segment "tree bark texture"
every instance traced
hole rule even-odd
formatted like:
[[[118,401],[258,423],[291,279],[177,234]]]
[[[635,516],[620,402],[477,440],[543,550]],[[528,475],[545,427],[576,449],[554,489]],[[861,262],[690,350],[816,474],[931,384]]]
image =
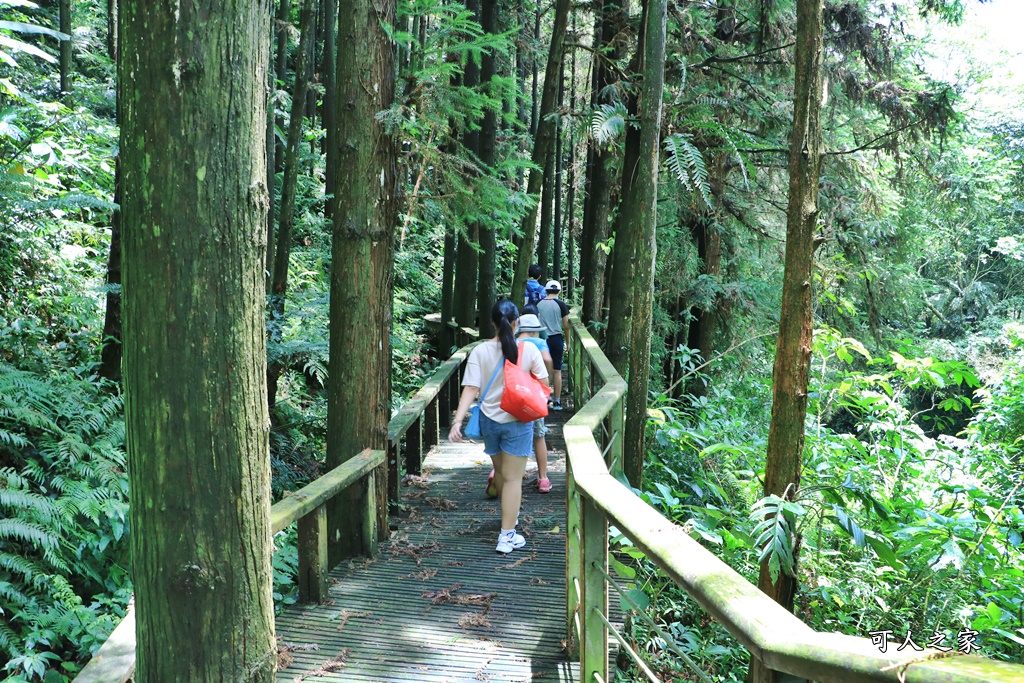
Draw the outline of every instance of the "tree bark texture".
[[[457,251],[455,298],[455,317],[460,326],[477,328],[477,313],[478,253],[475,245],[478,245],[478,225],[467,226],[466,232],[459,235]],[[476,89],[480,83],[480,65],[476,60],[475,56],[470,54],[467,58],[463,76],[463,86],[469,89]],[[470,154],[479,156],[480,150],[480,131],[469,128],[463,133],[463,145]],[[472,13],[475,20],[480,21],[480,0],[467,0],[466,7]]]
[[[551,277],[555,280],[561,280],[562,270],[561,266],[562,248],[562,191],[563,169],[563,137],[560,122],[557,122],[555,128],[555,149],[553,155],[553,166],[552,199],[554,204],[553,209],[552,236],[552,258]],[[559,74],[559,82],[558,105],[560,109],[564,102],[564,57]]]
[[[322,109],[323,124],[325,131],[324,143],[325,165],[325,176],[329,178],[334,177],[335,172],[336,154],[327,152],[333,148],[336,151],[336,72],[337,68],[336,55],[336,40],[338,29],[338,0],[324,0],[325,8],[325,26],[323,54],[323,73],[324,91]],[[333,216],[334,198],[329,196],[324,209],[326,222],[330,223]]]
[[[764,493],[794,499],[798,492],[802,465],[809,370],[812,342],[812,274],[818,211],[818,191],[823,148],[821,121],[822,88],[822,34],[823,10],[821,0],[798,0],[795,55],[794,118],[790,141],[789,184],[786,248],[779,334],[773,374],[773,402],[767,452]],[[761,563],[758,588],[791,611],[797,584],[795,578],[784,573],[773,583],[766,563]],[[780,676],[753,658],[750,675],[755,683],[776,683]]]
[[[316,0],[303,0],[300,16],[300,41],[297,52],[286,149],[279,222],[271,292],[274,298],[274,309],[279,315],[282,311],[287,287],[287,280],[294,219],[299,160],[299,146],[302,135],[303,114],[305,107],[305,97],[308,86],[307,73],[313,58],[314,38],[313,28],[316,14]]]
[[[274,72],[268,68],[268,83],[266,125],[266,162],[268,197],[265,266],[265,276],[266,290],[268,294],[272,292],[272,275],[274,266],[276,213],[275,199],[276,183],[276,132],[275,128],[276,94],[276,84]],[[273,64],[274,54],[274,46],[272,41],[269,48],[269,63]]]
[[[60,87],[62,93],[70,93],[72,89],[72,53],[73,43],[70,38],[60,41],[59,58]],[[70,0],[59,0],[59,29],[61,33],[72,36],[72,13]]]
[[[624,471],[633,487],[641,488],[644,462],[652,327],[653,290],[656,253],[656,229],[662,98],[664,83],[667,17],[667,0],[647,0],[644,48],[644,76],[640,106],[640,135],[639,156],[633,188],[634,201],[630,203],[625,230],[637,236],[635,247],[636,261],[630,290],[633,318],[629,340],[629,367],[623,449]]]
[[[628,365],[629,340],[634,319],[632,288],[637,255],[636,246],[641,236],[629,228],[640,226],[629,219],[638,211],[636,205],[640,198],[638,184],[642,182],[641,159],[641,130],[628,126],[626,130],[622,167],[620,203],[606,289],[608,313],[605,343],[606,356],[623,376]],[[631,119],[640,117],[639,99],[635,94],[627,98],[626,107]],[[637,49],[637,58],[633,60],[631,71],[635,74],[639,73],[644,44],[642,34]],[[643,30],[646,31],[646,15]]]
[[[385,449],[391,405],[390,372],[394,243],[394,230],[397,220],[397,149],[395,141],[385,130],[375,115],[391,106],[394,95],[394,49],[383,27],[395,24],[395,0],[342,0],[338,15],[343,18],[337,43],[337,129],[338,161],[336,175],[329,181],[336,197],[333,227],[330,314],[327,468],[336,467],[366,448]],[[364,548],[360,507],[364,492],[359,483],[337,498],[328,511],[329,561],[331,566]],[[386,515],[387,465],[377,471],[377,499]],[[387,522],[377,528],[387,533]]]
[[[114,186],[114,203],[118,208],[114,208],[111,214],[111,239],[108,256],[106,283],[108,287],[105,309],[101,348],[101,363],[98,370],[98,375],[119,384],[122,378],[122,337],[123,339],[121,293],[122,277],[121,212],[120,205],[123,199],[121,162],[119,156],[115,161]]]
[[[552,277],[551,258],[552,216],[554,188],[554,148],[550,152],[543,170],[543,177],[541,199],[539,233],[537,241],[537,251],[535,262],[540,266],[544,282]]]
[[[555,124],[549,115],[554,112],[557,95],[570,4],[570,0],[556,0],[551,39],[546,67],[538,121],[531,161],[537,168],[530,172],[526,193],[536,197],[542,190],[543,170],[553,143]],[[511,291],[514,299],[523,295],[528,275],[528,269],[533,259],[536,235],[537,206],[527,212],[520,224],[522,239],[518,249]]]
[[[494,332],[490,317],[490,311],[496,299],[496,238],[493,221],[484,220],[477,225],[481,251],[478,262],[479,279],[477,288],[478,329],[481,340],[492,337]],[[486,169],[491,169],[495,161],[495,151],[498,123],[498,112],[491,108],[484,110],[479,143],[479,155],[482,166]],[[498,0],[481,0],[481,25],[484,33],[495,36],[499,33],[498,18]],[[493,97],[497,94],[491,90],[494,77],[496,73],[496,61],[493,50],[482,54],[481,71],[481,85],[484,92]]]
[[[612,167],[619,148],[600,146],[591,139],[588,144],[584,203],[584,215],[580,239],[580,284],[583,289],[582,320],[594,333],[594,323],[603,319],[605,273],[608,261],[606,252],[598,245],[608,239],[612,189],[614,183]],[[624,46],[624,31],[626,20],[622,0],[606,0],[601,9],[601,16],[595,19],[595,46],[599,46],[600,53],[595,53],[593,66],[591,106],[599,104],[599,93],[616,78],[607,60],[615,62],[622,57]]]
[[[121,135],[123,189],[125,416],[131,492],[132,574],[136,602],[137,664],[134,680],[140,683],[241,681],[269,683],[274,678],[276,655],[271,587],[270,477],[265,375],[263,255],[267,204],[265,130],[269,8],[265,0],[182,3],[175,13],[158,3],[125,3],[121,9]]]
[[[287,80],[287,53],[289,41],[289,33],[290,25],[289,21],[291,0],[278,0],[278,12],[276,18],[276,58],[275,65],[276,83],[275,87],[283,88]],[[275,135],[276,145],[276,166],[275,171],[279,172],[283,170],[285,155],[285,142]],[[282,117],[278,117],[275,122],[276,128],[283,128],[284,123]]]

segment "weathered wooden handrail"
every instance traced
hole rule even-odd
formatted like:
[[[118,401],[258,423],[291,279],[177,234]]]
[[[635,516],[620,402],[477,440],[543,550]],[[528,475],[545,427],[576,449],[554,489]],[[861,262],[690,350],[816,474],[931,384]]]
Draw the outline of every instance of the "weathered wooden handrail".
[[[402,407],[391,419],[388,426],[388,495],[391,503],[397,503],[400,477],[399,456],[403,450],[401,442],[405,441],[404,456],[406,474],[417,474],[421,472],[423,453],[439,442],[441,429],[450,426],[451,412],[458,404],[462,369],[477,341],[472,341],[454,353],[436,369],[429,379]],[[466,338],[475,339],[475,331],[460,327]]]
[[[563,427],[567,451],[567,621],[570,646],[579,651],[581,681],[609,680],[607,668],[608,629],[602,616],[608,612],[607,555],[610,522],[752,653],[771,669],[816,681],[842,683],[901,681],[908,683],[997,683],[1024,680],[1024,667],[975,656],[948,657],[936,650],[897,652],[894,647],[884,654],[869,639],[835,633],[816,632],[771,599],[641,499],[612,475],[618,464],[622,409],[626,385],[575,314],[571,315],[570,370],[578,413]],[[594,378],[602,384],[594,391]],[[612,447],[603,452],[607,441]]]

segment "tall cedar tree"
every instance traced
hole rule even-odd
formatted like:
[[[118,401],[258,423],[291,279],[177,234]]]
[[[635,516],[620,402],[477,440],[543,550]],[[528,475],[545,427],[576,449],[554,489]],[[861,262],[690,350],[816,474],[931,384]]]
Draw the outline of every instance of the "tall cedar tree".
[[[114,208],[111,214],[111,239],[109,248],[106,275],[107,293],[101,347],[101,361],[97,371],[101,377],[119,383],[122,377],[122,321],[121,298],[122,273],[121,220],[122,182],[121,157],[117,156],[114,161]],[[108,34],[106,44],[109,56],[114,63],[118,63],[118,48],[117,3],[113,0],[108,0],[107,22]],[[117,87],[115,95],[115,114],[117,121],[121,119],[120,109],[121,89]]]
[[[536,168],[530,172],[526,192],[536,198],[542,189],[543,171],[553,144],[555,123],[550,116],[555,109],[570,4],[570,0],[556,0],[551,40],[545,74],[536,132],[531,160]],[[520,223],[521,241],[517,255],[511,291],[515,302],[521,301],[525,290],[529,267],[534,259],[536,232],[537,205],[527,212]]]
[[[616,225],[614,246],[606,279],[606,288],[608,313],[605,346],[606,355],[620,374],[626,375],[631,328],[634,320],[632,288],[637,255],[636,247],[641,234],[629,228],[629,220],[637,211],[636,205],[640,198],[636,186],[642,180],[640,167],[641,130],[629,125],[626,130],[621,175],[620,205]],[[642,61],[647,17],[645,4],[641,30],[636,51],[628,69],[633,78],[642,71]],[[636,121],[639,117],[639,94],[632,88],[628,93],[625,105],[629,118]]]
[[[794,118],[790,140],[789,191],[786,246],[780,324],[773,375],[773,400],[763,493],[793,499],[797,496],[801,473],[813,324],[812,301],[812,275],[818,208],[819,177],[823,152],[821,113],[823,84],[822,71],[823,0],[798,0],[795,54]],[[785,608],[792,610],[796,587],[796,577],[783,572],[773,581],[766,561],[760,565],[758,587]],[[756,683],[775,683],[782,678],[755,659],[751,659],[751,679]],[[794,539],[793,556],[797,558],[798,540]]]
[[[647,403],[652,322],[653,289],[656,252],[656,228],[659,160],[667,17],[667,0],[648,0],[644,36],[644,76],[640,104],[640,129],[639,154],[633,190],[634,200],[630,204],[624,227],[626,231],[635,235],[636,262],[629,291],[632,299],[633,320],[629,337],[629,369],[623,449],[625,474],[634,487],[641,488],[644,459],[644,437],[647,418]]]
[[[265,375],[263,250],[268,196],[265,171],[265,87],[268,63],[269,9],[265,0],[184,2],[173,14],[160,3],[126,2],[121,9],[123,203],[125,414],[131,492],[132,579],[137,609],[137,667],[134,679],[140,683],[240,681],[273,681],[276,662],[271,586],[270,477]]]
[[[493,326],[490,320],[490,310],[496,298],[495,266],[496,262],[496,237],[493,221],[484,220],[479,223],[478,230],[481,251],[478,260],[478,330],[481,338],[490,338],[493,334]],[[492,169],[495,159],[495,150],[498,122],[498,113],[494,108],[489,106],[484,111],[479,140],[479,157],[484,168]],[[498,19],[499,9],[498,0],[481,0],[481,22],[484,33],[493,36],[499,34]],[[496,73],[496,60],[493,48],[482,55],[481,70],[481,85],[485,93],[493,98],[495,94],[492,90]]]
[[[475,328],[477,313],[478,252],[476,246],[479,242],[478,225],[474,224],[463,233],[459,235],[456,250],[456,268],[454,296],[454,314],[457,322],[461,327]],[[478,55],[468,54],[462,82],[465,88],[474,90],[480,85],[480,64]],[[480,129],[470,126],[462,135],[464,149],[471,155],[480,156]],[[472,12],[474,20],[480,21],[480,0],[467,0],[466,9]]]
[[[294,77],[281,196],[280,216],[276,244],[276,253],[268,283],[271,313],[279,324],[273,329],[279,330],[286,297],[299,168],[299,150],[305,107],[305,96],[308,86],[307,65],[312,62],[314,49],[314,30],[317,3],[313,0],[303,0],[300,16],[300,37]],[[268,406],[272,411],[276,402],[278,380],[283,369],[281,362],[273,362],[267,368]],[[268,251],[272,240],[268,240]]]
[[[607,255],[599,245],[608,238],[613,178],[612,166],[618,147],[600,145],[591,137],[588,141],[585,187],[584,214],[580,240],[580,283],[583,289],[582,321],[595,332],[592,323],[602,320],[602,310],[604,303],[604,289]],[[605,0],[600,6],[600,17],[595,17],[594,44],[600,48],[594,55],[591,100],[591,107],[599,105],[599,94],[617,79],[614,66],[623,55],[625,40],[626,17],[622,0]]]
[[[396,10],[395,0],[343,0],[338,9],[341,22],[337,44],[337,138],[335,176],[328,181],[336,199],[333,225],[330,312],[327,466],[333,469],[366,448],[385,449],[391,404],[390,371],[394,242],[394,227],[397,221],[397,146],[376,115],[392,106],[395,83],[393,45],[384,28],[394,25]],[[366,492],[359,483],[337,498],[328,513],[328,534],[332,541],[329,558],[331,567],[342,558],[372,547],[376,539],[362,538],[361,503]],[[376,501],[386,502],[387,465],[376,471]],[[388,530],[387,523],[377,525],[382,533]]]

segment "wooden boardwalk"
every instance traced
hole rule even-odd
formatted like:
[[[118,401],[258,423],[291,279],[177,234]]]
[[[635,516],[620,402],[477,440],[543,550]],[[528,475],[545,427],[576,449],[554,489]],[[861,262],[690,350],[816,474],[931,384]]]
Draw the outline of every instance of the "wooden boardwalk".
[[[527,546],[506,556],[494,551],[500,525],[498,503],[483,494],[491,464],[478,444],[443,442],[426,457],[422,478],[411,478],[402,485],[403,514],[393,521],[392,540],[382,544],[377,558],[348,561],[332,572],[329,599],[324,605],[293,605],[277,616],[277,636],[289,647],[278,673],[277,681],[479,682],[510,683],[573,681],[579,665],[567,661],[563,648],[565,633],[565,465],[561,426],[571,415],[568,409],[549,417],[549,475],[555,489],[549,494],[538,493],[534,458],[528,466],[519,528],[527,540]]]

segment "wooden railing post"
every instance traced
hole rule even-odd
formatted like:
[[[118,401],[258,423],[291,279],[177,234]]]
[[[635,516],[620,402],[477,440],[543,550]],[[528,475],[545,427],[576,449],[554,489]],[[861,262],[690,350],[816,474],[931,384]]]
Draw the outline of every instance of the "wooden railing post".
[[[428,451],[434,446],[438,444],[440,436],[439,429],[439,400],[435,399],[429,403],[424,413],[424,449]]]
[[[624,397],[620,397],[615,403],[610,413],[610,437],[612,440],[612,444],[608,454],[607,461],[609,471],[614,475],[622,471],[624,431],[623,427],[624,415]]]
[[[439,427],[442,429],[448,429],[451,425],[451,403],[450,399],[451,393],[452,380],[450,377],[438,393],[438,401]]]
[[[580,501],[571,467],[567,462],[566,483],[566,625],[568,655],[573,658],[577,658],[579,654],[579,639],[582,635],[581,603],[583,586],[582,555],[581,543],[582,537],[582,527],[580,509]]]
[[[588,498],[582,497],[582,531],[583,597],[580,612],[582,627],[580,647],[580,665],[581,683],[595,681],[594,674],[598,674],[603,681],[608,681],[608,631],[600,615],[608,614],[608,588],[605,577],[608,566],[608,542],[607,521],[602,511]]]
[[[327,578],[328,568],[327,545],[327,526],[326,507],[320,504],[311,512],[300,518],[297,523],[297,538],[299,601],[319,604],[327,598]]]
[[[401,437],[397,437],[389,441],[387,448],[388,494],[389,503],[397,505],[399,501],[399,490],[400,476],[398,463],[398,459],[401,442]]]
[[[379,526],[377,502],[377,470],[373,470],[366,475],[362,483],[364,504],[362,538],[363,542],[362,552],[366,555],[372,557],[377,553],[379,534]]]
[[[423,442],[423,418],[416,419],[406,434],[405,457],[405,466],[406,474],[412,474],[419,475],[421,472],[422,456],[423,450],[422,446]]]

